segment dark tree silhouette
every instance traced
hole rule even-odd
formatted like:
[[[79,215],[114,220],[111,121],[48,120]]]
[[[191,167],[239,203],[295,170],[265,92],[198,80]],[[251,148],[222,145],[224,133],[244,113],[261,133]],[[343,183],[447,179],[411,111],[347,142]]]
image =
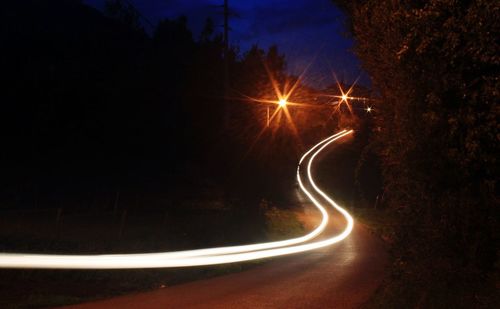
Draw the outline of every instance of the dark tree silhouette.
[[[357,44],[355,48],[381,97],[381,102],[377,105],[375,138],[381,160],[385,182],[385,194],[390,208],[399,213],[402,226],[397,233],[395,271],[407,292],[417,290],[415,294],[393,294],[397,307],[416,302],[422,307],[445,306],[481,306],[487,304],[490,297],[479,296],[480,287],[494,280],[495,264],[498,259],[498,220],[497,194],[498,120],[499,80],[498,35],[500,28],[500,6],[497,2],[478,0],[465,2],[437,0],[432,1],[336,1],[349,13],[352,32]]]

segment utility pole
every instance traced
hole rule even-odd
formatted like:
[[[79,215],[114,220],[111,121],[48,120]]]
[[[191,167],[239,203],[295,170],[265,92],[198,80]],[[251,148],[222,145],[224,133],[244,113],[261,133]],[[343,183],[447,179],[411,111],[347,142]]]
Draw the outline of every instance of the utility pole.
[[[223,8],[224,22],[224,82],[224,102],[225,106],[224,117],[224,121],[225,129],[229,128],[230,112],[230,108],[228,99],[229,93],[229,13],[229,3],[228,5],[229,0],[224,0]]]
[[[224,0],[224,6],[223,4],[224,10],[223,14],[224,16],[224,54],[227,59],[227,54],[229,50],[229,7],[228,0]]]
[[[270,109],[268,105],[267,108],[267,119],[266,123],[267,125],[265,126],[269,127],[270,125]]]
[[[232,16],[239,16],[231,11],[229,5],[229,0],[224,0],[223,4],[215,6],[223,9],[223,36],[223,67],[224,65],[223,72],[224,102],[223,100],[224,106],[223,125],[224,129],[229,129],[229,122],[231,118],[231,108],[229,100],[230,90],[230,49],[229,32],[231,29],[229,25],[229,18]]]

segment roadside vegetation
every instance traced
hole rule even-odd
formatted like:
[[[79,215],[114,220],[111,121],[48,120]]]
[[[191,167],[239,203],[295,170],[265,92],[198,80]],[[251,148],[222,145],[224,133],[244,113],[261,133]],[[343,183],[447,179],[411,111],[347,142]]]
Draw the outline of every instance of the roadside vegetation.
[[[266,200],[262,200],[259,206],[265,218],[265,223],[267,238],[271,240],[280,240],[302,236],[307,233],[305,226],[307,223],[300,220],[300,215],[303,209],[278,207]]]
[[[356,42],[355,50],[372,80],[374,89],[379,93],[378,103],[374,105],[373,133],[370,147],[379,158],[383,180],[383,205],[396,223],[391,243],[392,262],[391,275],[370,306],[378,308],[492,308],[498,306],[499,252],[498,170],[499,136],[498,126],[500,90],[498,75],[500,64],[498,38],[500,26],[500,6],[498,2],[483,0],[465,1],[443,0],[421,1],[349,1],[333,0],[350,15],[346,22]]]

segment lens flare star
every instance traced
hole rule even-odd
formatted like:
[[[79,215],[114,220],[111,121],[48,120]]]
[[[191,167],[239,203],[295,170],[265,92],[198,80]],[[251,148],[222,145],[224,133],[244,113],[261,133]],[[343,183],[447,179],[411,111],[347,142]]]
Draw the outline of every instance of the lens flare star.
[[[335,99],[331,104],[335,105],[335,112],[339,112],[342,108],[344,105],[352,115],[353,112],[352,102],[356,101],[362,101],[364,102],[370,100],[365,97],[356,97],[351,95],[359,79],[359,77],[351,84],[347,91],[343,88],[336,75],[334,73],[333,75],[335,78],[338,89],[340,93],[339,95],[334,95],[328,94],[322,95],[328,97]],[[371,112],[372,108],[370,107],[368,111],[366,112]]]

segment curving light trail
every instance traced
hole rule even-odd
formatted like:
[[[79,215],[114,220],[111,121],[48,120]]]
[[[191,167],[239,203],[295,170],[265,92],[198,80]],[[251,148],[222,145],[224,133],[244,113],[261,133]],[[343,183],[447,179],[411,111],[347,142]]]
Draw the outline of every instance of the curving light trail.
[[[335,141],[354,132],[344,130],[325,139],[314,146],[301,157],[297,169],[297,180],[301,189],[308,197],[322,214],[321,223],[311,232],[303,236],[286,240],[238,246],[233,246],[182,251],[153,253],[129,254],[87,255],[59,255],[6,253],[0,254],[0,268],[41,268],[74,269],[113,269],[183,267],[231,263],[285,255],[312,250],[331,245],[345,239],[353,229],[353,220],[349,213],[338,205],[317,186],[312,178],[311,167],[315,158],[322,150]],[[328,222],[328,214],[326,210],[310,192],[305,187],[300,175],[300,170],[303,160],[314,151],[307,164],[307,178],[314,191],[324,198],[330,205],[344,216],[347,222],[347,226],[341,234],[321,241],[306,243],[320,234],[325,228]]]

